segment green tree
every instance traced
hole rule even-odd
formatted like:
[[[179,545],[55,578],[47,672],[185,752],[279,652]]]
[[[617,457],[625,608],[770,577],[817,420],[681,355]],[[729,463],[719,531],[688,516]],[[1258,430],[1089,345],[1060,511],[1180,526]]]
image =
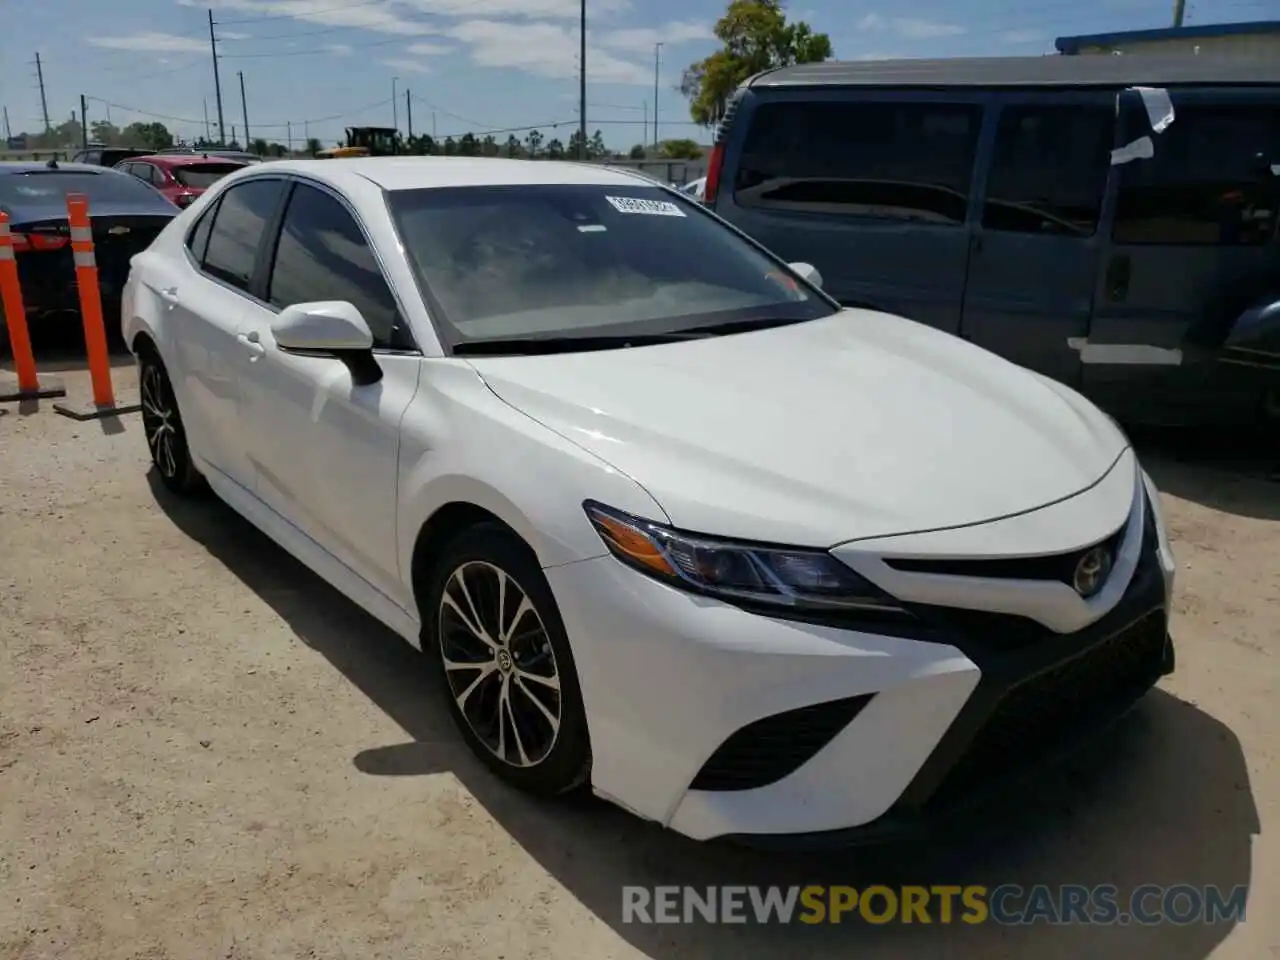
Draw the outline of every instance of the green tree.
[[[505,146],[506,154],[508,158],[518,158],[522,156],[523,152],[523,148],[520,140],[514,134],[510,134]]]
[[[698,125],[709,126],[721,121],[730,97],[742,82],[759,72],[787,65],[825,61],[833,55],[829,35],[814,32],[806,22],[787,23],[781,0],[732,0],[713,30],[722,48],[685,69],[680,87],[681,93],[689,100],[691,117]]]
[[[597,129],[590,140],[587,153],[589,158],[600,159],[608,156],[608,151],[603,138],[602,132]]]
[[[473,134],[468,132],[461,137],[458,143],[458,155],[473,157],[480,155],[480,151],[479,142]]]
[[[113,124],[105,120],[90,121],[90,140],[94,142],[109,146],[114,146],[120,143],[121,131]]]
[[[306,142],[305,150],[307,154],[314,157],[323,148],[319,139],[315,138],[309,138]]]
[[[136,122],[125,127],[121,133],[121,140],[126,144],[156,150],[166,149],[172,147],[175,139],[165,125],[159,122],[152,122]]]
[[[493,135],[485,135],[481,142],[481,152],[484,157],[498,157],[500,149],[499,146]]]
[[[663,141],[660,147],[660,155],[667,159],[700,159],[703,155],[703,151],[697,142],[691,139],[683,138]]]
[[[563,144],[558,138],[554,138],[546,144],[546,155],[548,159],[556,160],[560,160],[564,159],[565,153]]]
[[[441,153],[446,156],[454,156],[458,154],[457,144],[452,137],[447,136],[443,142]]]
[[[261,138],[256,138],[251,143],[250,148],[253,153],[259,156],[268,156],[269,148],[267,141]]]
[[[543,141],[543,136],[538,130],[534,129],[526,135],[526,142],[528,154],[530,158],[536,158]]]
[[[641,144],[636,144],[629,150],[629,158],[633,160],[643,160],[646,156],[646,147]]]

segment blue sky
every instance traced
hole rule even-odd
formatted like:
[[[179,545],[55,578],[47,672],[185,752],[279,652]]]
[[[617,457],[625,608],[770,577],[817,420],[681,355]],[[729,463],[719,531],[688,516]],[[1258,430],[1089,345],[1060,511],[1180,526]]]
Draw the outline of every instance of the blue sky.
[[[394,119],[405,129],[405,89],[412,93],[414,128],[440,136],[537,124],[546,137],[567,137],[576,124],[578,0],[66,0],[11,1],[0,41],[0,95],[14,132],[39,130],[41,123],[33,55],[42,55],[50,116],[55,123],[68,117],[86,93],[91,120],[107,117],[117,124],[156,118],[181,135],[194,138],[202,131],[205,105],[217,129],[206,10],[211,5],[218,25],[225,124],[243,137],[238,71],[244,74],[251,135],[284,142],[290,122],[295,143],[308,134],[332,143],[347,124],[392,124],[392,87],[397,91]],[[1046,53],[1058,35],[1168,26],[1172,0],[792,0],[790,14],[829,34],[839,59]],[[714,48],[709,29],[723,9],[723,0],[588,0],[588,122],[615,148],[646,140],[644,120],[654,109],[654,43],[662,42],[658,106],[661,137],[699,135],[676,88],[682,68]],[[1280,0],[1188,0],[1187,24],[1280,18]]]

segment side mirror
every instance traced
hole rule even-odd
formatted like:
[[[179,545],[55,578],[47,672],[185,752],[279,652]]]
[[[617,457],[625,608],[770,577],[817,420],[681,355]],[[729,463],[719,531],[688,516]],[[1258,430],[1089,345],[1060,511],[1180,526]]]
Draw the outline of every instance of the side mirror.
[[[821,289],[823,281],[820,272],[812,264],[801,262],[789,264],[790,269],[812,285]]]
[[[315,356],[331,357],[346,363],[358,385],[366,385],[381,380],[382,371],[372,353],[373,336],[366,320],[353,304],[343,301],[318,301],[296,304],[282,310],[270,327],[277,348],[283,351]]]

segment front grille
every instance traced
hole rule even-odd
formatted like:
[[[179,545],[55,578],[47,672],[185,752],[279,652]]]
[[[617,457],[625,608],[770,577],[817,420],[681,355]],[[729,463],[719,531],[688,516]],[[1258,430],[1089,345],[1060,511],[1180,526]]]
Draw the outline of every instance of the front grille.
[[[869,694],[808,706],[758,720],[736,731],[717,749],[695,777],[690,789],[710,791],[737,791],[755,789],[777,782],[794,772],[825,746],[863,710],[875,694]]]
[[[1032,557],[983,559],[933,559],[885,558],[885,563],[890,567],[908,572],[1002,579],[1053,580],[1072,585],[1077,564],[1084,554],[1097,546],[1103,546],[1114,559],[1126,528],[1122,527],[1103,541],[1069,553]]]
[[[1147,691],[1161,675],[1167,635],[1167,620],[1163,609],[1149,614],[1080,655],[1060,663],[1011,687],[998,701],[964,753],[932,795],[928,806],[943,805],[958,795],[1000,777],[1036,756],[1050,753],[1092,725],[1114,719]]]

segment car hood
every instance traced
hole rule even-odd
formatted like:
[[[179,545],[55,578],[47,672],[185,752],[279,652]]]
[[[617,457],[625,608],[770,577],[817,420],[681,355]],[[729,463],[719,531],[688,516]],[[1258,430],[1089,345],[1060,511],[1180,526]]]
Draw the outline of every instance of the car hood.
[[[1100,481],[1127,447],[1127,440],[1114,423],[1078,394],[950,335],[898,317],[850,308],[828,319],[753,332],[659,346],[542,356],[477,358],[470,360],[495,394],[514,407],[630,476],[654,497],[672,524],[686,530],[767,542],[814,546],[979,523],[1034,509],[1070,497]]]

